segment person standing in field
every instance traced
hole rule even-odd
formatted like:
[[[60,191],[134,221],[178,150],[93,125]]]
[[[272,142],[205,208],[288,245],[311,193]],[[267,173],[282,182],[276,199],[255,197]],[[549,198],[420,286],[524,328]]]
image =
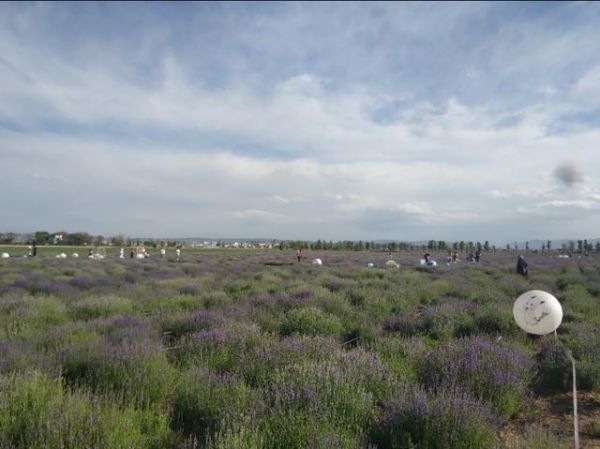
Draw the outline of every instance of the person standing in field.
[[[517,273],[521,275],[526,276],[528,275],[528,268],[527,270],[528,265],[526,261],[524,259],[523,255],[519,255],[516,268]]]

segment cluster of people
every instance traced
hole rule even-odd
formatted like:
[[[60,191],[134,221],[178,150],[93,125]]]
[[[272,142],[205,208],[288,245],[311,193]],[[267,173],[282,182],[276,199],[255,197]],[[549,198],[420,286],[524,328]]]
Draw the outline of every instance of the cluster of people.
[[[480,262],[481,258],[481,251],[479,250],[478,249],[475,253],[471,252],[467,255],[466,261],[469,262]]]
[[[458,256],[458,252],[456,251],[451,251],[447,257],[446,258],[445,266],[450,266],[451,264],[455,264],[459,262],[460,262],[460,260]]]
[[[31,245],[28,246],[28,252],[27,257],[36,257],[37,255],[37,248],[36,243],[34,240]]]

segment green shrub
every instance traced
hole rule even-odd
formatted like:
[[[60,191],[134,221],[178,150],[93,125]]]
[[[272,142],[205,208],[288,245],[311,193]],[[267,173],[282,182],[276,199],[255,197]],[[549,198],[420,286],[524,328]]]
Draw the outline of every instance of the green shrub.
[[[137,410],[128,406],[116,405],[109,401],[99,399],[87,393],[78,391],[70,392],[64,388],[59,380],[50,380],[37,373],[30,373],[24,376],[15,376],[0,379],[0,446],[18,449],[33,449],[60,448],[75,449],[98,448],[130,449],[163,448],[170,443],[172,436],[169,430],[167,416],[150,410]]]
[[[299,334],[306,335],[323,335],[337,338],[341,337],[343,331],[343,327],[339,319],[335,316],[322,311],[314,307],[305,307],[307,308],[293,309],[286,313],[286,317],[281,326],[280,333],[284,336]]]
[[[193,367],[182,374],[180,382],[174,394],[171,416],[172,426],[176,429],[192,435],[199,441],[204,441],[214,435],[222,422],[232,423],[255,407],[259,396],[242,382],[229,374],[220,374],[209,371],[203,368]]]

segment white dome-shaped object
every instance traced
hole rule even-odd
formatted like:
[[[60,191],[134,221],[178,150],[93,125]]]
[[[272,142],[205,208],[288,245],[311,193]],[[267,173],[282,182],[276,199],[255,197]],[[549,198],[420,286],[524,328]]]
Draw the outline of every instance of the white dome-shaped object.
[[[532,290],[524,293],[518,297],[514,304],[513,313],[515,320],[521,329],[528,333],[536,335],[545,335],[554,332],[561,323],[563,316],[563,311],[560,303],[554,296],[547,292],[539,290]]]
[[[370,262],[367,264],[367,268],[372,268],[374,267],[374,263]]]
[[[79,254],[77,253],[73,253],[72,256],[74,258],[79,258]]]
[[[65,253],[61,253],[60,256],[60,258],[65,259],[67,258],[67,255]]]
[[[437,262],[435,260],[431,260],[427,262],[426,263],[425,265],[429,267],[435,267],[437,266]]]
[[[137,253],[137,259],[144,259],[144,257],[145,257],[143,253]]]
[[[312,265],[316,265],[321,266],[322,264],[322,260],[319,258],[317,258],[312,260]]]
[[[398,268],[401,266],[398,263],[392,260],[387,260],[385,264],[387,267],[394,268]]]
[[[4,252],[1,254],[1,258],[5,259],[10,257],[9,253],[5,252]]]

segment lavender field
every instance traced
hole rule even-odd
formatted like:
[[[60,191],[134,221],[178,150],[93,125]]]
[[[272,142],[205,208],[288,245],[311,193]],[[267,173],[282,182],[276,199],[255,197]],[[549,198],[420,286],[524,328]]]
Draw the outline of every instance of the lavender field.
[[[568,350],[577,360],[582,448],[600,448],[600,257],[563,259],[549,254],[527,254],[530,272],[528,279],[515,274],[516,252],[484,253],[481,263],[461,263],[429,269],[419,266],[420,254],[405,252],[392,255],[401,268],[384,268],[389,254],[368,252],[307,252],[305,261],[298,263],[292,251],[185,251],[181,260],[152,258],[144,260],[20,258],[0,259],[0,448],[52,448],[231,448],[298,449],[303,448],[386,449],[556,449],[572,447],[571,384]],[[564,307],[558,342],[552,337],[527,337],[515,324],[511,311],[515,298],[531,288],[553,293]],[[321,257],[324,266],[310,265],[313,257]],[[433,254],[439,262],[447,255]]]

